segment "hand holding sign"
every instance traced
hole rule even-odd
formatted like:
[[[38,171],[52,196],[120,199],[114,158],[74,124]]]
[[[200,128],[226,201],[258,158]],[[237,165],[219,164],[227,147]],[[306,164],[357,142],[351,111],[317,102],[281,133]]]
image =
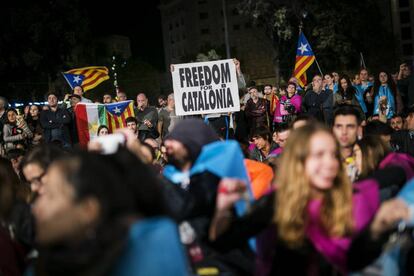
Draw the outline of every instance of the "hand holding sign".
[[[236,67],[237,76],[238,75],[242,74],[241,73],[240,65],[240,61],[235,58],[233,60]]]

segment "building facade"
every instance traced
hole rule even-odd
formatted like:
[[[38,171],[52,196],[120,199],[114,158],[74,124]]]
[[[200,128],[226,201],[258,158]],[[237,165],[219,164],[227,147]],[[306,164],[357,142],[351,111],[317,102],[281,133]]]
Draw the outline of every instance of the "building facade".
[[[398,42],[399,48],[399,52],[403,59],[409,61],[414,62],[414,0],[391,0],[391,11],[393,26],[393,31],[396,38]]]
[[[165,65],[168,72],[170,64],[190,62],[191,60],[195,60],[197,54],[208,49],[215,49],[224,48],[225,43],[224,32],[224,22],[222,4],[222,0],[163,0],[159,6],[161,14],[164,45]],[[266,37],[263,31],[253,26],[245,16],[240,15],[236,7],[238,1],[230,0],[226,0],[226,10],[228,26],[229,41],[231,52],[231,57],[239,59],[244,73],[248,80],[254,80],[258,84],[270,83],[274,84],[276,81],[274,62],[275,54],[269,38]]]

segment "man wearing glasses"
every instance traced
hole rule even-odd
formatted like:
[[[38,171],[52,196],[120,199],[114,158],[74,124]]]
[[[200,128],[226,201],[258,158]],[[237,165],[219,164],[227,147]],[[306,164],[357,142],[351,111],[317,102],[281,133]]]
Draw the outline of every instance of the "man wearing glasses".
[[[21,166],[21,171],[26,181],[30,186],[32,194],[32,199],[36,198],[36,196],[40,196],[44,193],[43,188],[43,183],[44,177],[47,172],[47,170],[51,163],[59,158],[63,155],[63,151],[55,146],[51,145],[44,145],[32,149],[31,151],[26,154],[22,161]]]

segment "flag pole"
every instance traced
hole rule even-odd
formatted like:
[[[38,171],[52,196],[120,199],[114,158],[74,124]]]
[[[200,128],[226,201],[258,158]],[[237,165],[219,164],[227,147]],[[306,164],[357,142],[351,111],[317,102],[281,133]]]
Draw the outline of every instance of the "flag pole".
[[[322,76],[324,76],[322,71],[316,58],[316,54],[315,56],[315,61],[317,66],[322,78],[324,77]]]
[[[360,58],[362,62],[361,66],[363,66],[363,69],[366,69],[366,66],[362,52],[360,52]]]

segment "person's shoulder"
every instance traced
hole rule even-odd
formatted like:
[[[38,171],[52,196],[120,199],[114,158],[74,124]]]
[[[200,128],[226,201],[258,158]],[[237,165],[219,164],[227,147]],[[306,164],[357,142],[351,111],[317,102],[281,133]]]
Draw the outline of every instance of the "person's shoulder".
[[[166,107],[163,108],[161,108],[158,112],[159,115],[164,115],[164,116],[169,114],[170,112],[169,113]]]
[[[83,103],[92,103],[92,101],[90,99],[83,97],[81,99],[82,104]]]
[[[156,107],[154,106],[148,106],[144,111],[144,112],[149,113],[154,113],[158,114],[158,111]]]

